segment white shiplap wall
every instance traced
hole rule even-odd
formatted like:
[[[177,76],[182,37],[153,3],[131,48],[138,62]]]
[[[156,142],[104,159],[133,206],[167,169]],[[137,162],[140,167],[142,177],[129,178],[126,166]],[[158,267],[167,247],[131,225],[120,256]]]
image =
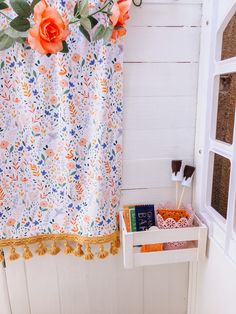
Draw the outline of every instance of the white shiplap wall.
[[[174,199],[174,188],[170,178],[170,159],[181,158],[192,163],[195,131],[195,119],[201,11],[201,1],[193,0],[184,1],[178,0],[145,2],[143,7],[132,9],[125,51],[125,101],[124,124],[124,159],[122,203],[145,202],[155,202]],[[7,261],[6,275],[12,314],[155,314],[185,314],[187,309],[188,264],[166,265],[128,270],[123,270],[121,253],[118,257],[110,257],[104,261],[85,262],[74,257],[60,254],[55,257],[48,256],[34,258],[26,262],[19,260],[13,263]],[[9,314],[8,309],[4,310],[4,302],[7,298],[7,292],[5,288],[5,294],[0,294],[0,314]],[[4,270],[0,275],[0,290],[4,285]],[[186,193],[186,200],[190,200],[190,193]]]

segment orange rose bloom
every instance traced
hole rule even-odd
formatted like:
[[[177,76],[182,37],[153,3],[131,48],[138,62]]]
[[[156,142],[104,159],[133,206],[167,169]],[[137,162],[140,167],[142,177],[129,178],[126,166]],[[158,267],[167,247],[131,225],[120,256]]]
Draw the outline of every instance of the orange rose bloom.
[[[42,0],[34,7],[34,19],[36,23],[29,31],[28,42],[32,49],[37,51],[42,54],[56,53],[63,50],[63,41],[67,38],[70,33],[68,28],[68,24],[61,16],[56,9],[51,7],[47,4],[46,0]]]
[[[129,14],[128,14],[130,6],[131,6],[131,0],[117,0],[119,1],[115,2],[111,11],[112,11],[112,15],[110,18],[110,20],[114,28],[115,28],[112,33],[112,39],[116,40],[119,37],[121,37],[125,35],[126,33],[126,29],[124,28],[126,20],[130,19],[129,18]]]

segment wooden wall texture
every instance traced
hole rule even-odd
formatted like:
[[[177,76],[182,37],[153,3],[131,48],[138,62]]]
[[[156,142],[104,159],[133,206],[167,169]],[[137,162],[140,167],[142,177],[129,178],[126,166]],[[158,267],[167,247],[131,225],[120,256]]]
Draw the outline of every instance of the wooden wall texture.
[[[132,9],[125,49],[125,101],[124,124],[124,160],[122,198],[122,203],[145,202],[149,203],[174,199],[174,187],[170,179],[170,159],[181,158],[188,162],[193,162],[195,130],[195,121],[201,15],[201,0],[183,0],[157,1],[144,2],[143,7]],[[187,310],[188,264],[180,264],[124,270],[122,264],[122,256],[110,257],[104,261],[85,262],[74,257],[60,254],[55,257],[48,256],[34,258],[26,262],[19,260],[15,262],[7,262],[6,269],[0,271],[0,289],[4,284],[5,272],[9,294],[12,314],[163,314],[185,314]],[[2,307],[1,314],[9,314],[8,310]],[[191,199],[191,191],[186,196],[186,202]],[[0,300],[4,297],[2,293]]]

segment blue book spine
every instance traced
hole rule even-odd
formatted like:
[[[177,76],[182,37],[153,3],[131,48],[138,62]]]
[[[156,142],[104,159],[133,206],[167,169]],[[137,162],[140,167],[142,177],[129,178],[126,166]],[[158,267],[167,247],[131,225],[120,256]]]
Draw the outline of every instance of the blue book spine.
[[[137,231],[143,231],[148,230],[151,226],[155,226],[155,214],[154,205],[137,205],[136,207],[135,205],[136,224]]]

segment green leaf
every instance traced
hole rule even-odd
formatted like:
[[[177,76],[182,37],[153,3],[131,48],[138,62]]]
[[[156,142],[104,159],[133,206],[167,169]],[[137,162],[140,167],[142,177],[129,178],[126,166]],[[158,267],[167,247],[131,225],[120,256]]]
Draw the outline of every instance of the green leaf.
[[[6,3],[2,2],[0,4],[0,10],[3,10],[8,8],[8,5]]]
[[[89,32],[82,26],[84,25],[80,25],[79,28],[81,32],[90,43],[91,41],[90,35]]]
[[[24,0],[10,0],[10,3],[13,9],[19,16],[27,18],[28,17],[31,15],[31,8],[29,4]]]
[[[81,17],[80,21],[80,25],[81,25],[89,32],[91,29],[91,23],[89,19],[87,18],[85,18]]]
[[[66,41],[63,41],[63,48],[61,52],[62,53],[68,53],[69,51],[68,45]]]
[[[103,26],[102,24],[98,26],[94,33],[93,38],[96,42],[97,41],[103,38],[104,34],[106,29],[105,30],[104,24]]]
[[[19,17],[17,17],[10,22],[10,26],[14,29],[21,32],[24,32],[30,29],[30,23],[28,19],[18,16]]]
[[[6,34],[12,38],[17,39],[22,38],[22,40],[25,40],[26,39],[28,35],[27,32],[20,32],[16,30],[11,27],[9,27],[5,29],[5,34]]]
[[[0,69],[2,69],[3,68],[5,64],[3,60],[0,65]]]
[[[97,25],[98,21],[97,19],[92,16],[88,16],[88,20],[89,19],[91,24],[91,28],[93,28]]]
[[[112,35],[113,28],[109,26],[109,27],[106,28],[103,36],[105,42],[106,40],[106,42],[109,41],[111,39],[111,35]]]
[[[26,38],[23,38],[19,37],[15,39],[15,41],[21,44],[24,44],[26,40]]]
[[[32,1],[30,8],[31,6],[31,12],[34,13],[34,9],[36,5],[37,4],[42,0],[33,0],[33,3]]]
[[[0,51],[5,50],[11,47],[15,42],[15,40],[6,34],[4,34],[0,36]]]
[[[79,5],[77,2],[74,8],[74,17],[78,17],[78,13]]]
[[[83,17],[87,17],[89,13],[88,4],[88,0],[81,0],[79,3],[79,7],[78,14]]]

